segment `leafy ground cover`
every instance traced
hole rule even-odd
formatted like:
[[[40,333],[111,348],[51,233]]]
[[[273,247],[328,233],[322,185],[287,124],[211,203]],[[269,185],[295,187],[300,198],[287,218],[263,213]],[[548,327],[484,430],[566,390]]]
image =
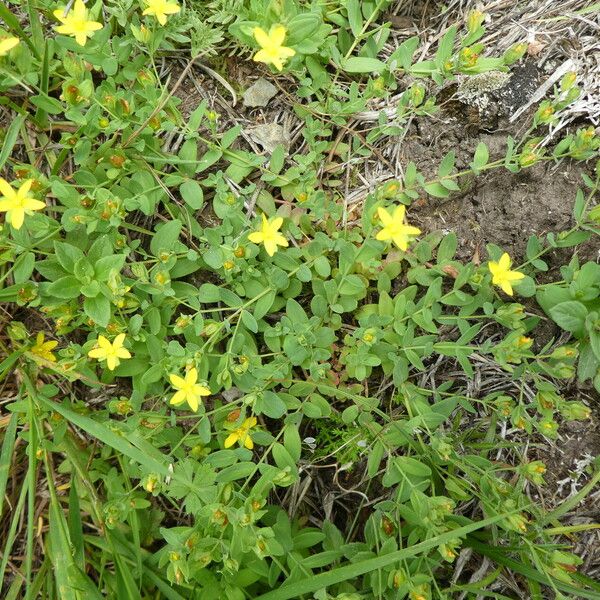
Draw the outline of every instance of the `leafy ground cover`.
[[[544,70],[534,62],[541,43],[509,32],[495,45],[488,28],[504,18],[461,6],[410,6],[384,0],[217,0],[184,4],[168,0],[57,3],[31,0],[0,5],[0,87],[1,91],[0,368],[0,578],[3,598],[264,599],[600,598],[597,509],[600,441],[595,430],[600,388],[599,139],[594,126],[594,74],[567,61]],[[569,2],[569,8],[583,25],[598,19],[598,4]],[[534,18],[562,23],[534,3]],[[416,28],[416,14],[431,30]]]

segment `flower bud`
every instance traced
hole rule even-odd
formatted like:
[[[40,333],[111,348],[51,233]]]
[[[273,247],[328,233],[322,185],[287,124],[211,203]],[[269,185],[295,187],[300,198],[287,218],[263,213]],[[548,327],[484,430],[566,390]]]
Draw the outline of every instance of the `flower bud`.
[[[513,45],[505,52],[502,58],[505,65],[510,65],[516,62],[522,58],[526,52],[528,47],[526,43],[522,42]]]
[[[563,402],[559,408],[561,415],[566,419],[570,421],[573,420],[585,420],[591,418],[591,409],[579,401]]]
[[[570,71],[563,76],[561,80],[560,85],[561,92],[565,92],[572,88],[575,83],[577,79],[577,75],[575,71]]]
[[[466,20],[467,28],[470,34],[471,33],[475,32],[483,23],[485,19],[485,14],[478,10],[473,10],[468,13]]]

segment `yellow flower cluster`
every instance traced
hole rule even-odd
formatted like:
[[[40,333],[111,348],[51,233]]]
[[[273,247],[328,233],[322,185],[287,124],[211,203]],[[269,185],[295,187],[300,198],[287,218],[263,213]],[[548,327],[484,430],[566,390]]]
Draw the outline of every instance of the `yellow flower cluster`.
[[[88,357],[95,358],[101,362],[105,361],[109,370],[114,370],[120,363],[122,359],[127,359],[131,358],[131,354],[124,346],[126,334],[122,333],[116,336],[112,344],[108,339],[102,335],[98,336],[96,347],[88,352]]]
[[[75,0],[74,6],[70,9],[63,8],[55,10],[53,13],[55,17],[61,24],[55,27],[57,32],[66,35],[74,37],[77,43],[81,46],[85,46],[88,38],[103,27],[101,23],[91,20],[89,13],[83,0]],[[167,20],[167,15],[179,13],[180,9],[179,4],[165,0],[145,0],[144,4],[146,7],[141,14],[155,17],[160,25],[165,25]],[[0,42],[0,56],[2,55],[3,45],[4,42]]]
[[[22,183],[18,190],[15,191],[9,183],[0,177],[0,212],[7,212],[7,220],[14,229],[20,229],[23,224],[26,215],[32,215],[34,211],[45,208],[45,203],[31,197],[30,192],[33,182],[31,178]]]
[[[268,33],[259,27],[254,28],[253,33],[255,39],[261,48],[254,56],[253,60],[257,62],[262,62],[266,64],[272,64],[278,71],[282,71],[285,62],[296,54],[295,50],[283,45],[287,31],[285,27],[279,23],[271,27]]]
[[[498,262],[492,261],[488,261],[488,268],[492,275],[492,283],[500,287],[507,295],[512,296],[513,292],[512,283],[520,280],[524,278],[524,274],[510,269],[512,261],[508,253],[504,253]]]

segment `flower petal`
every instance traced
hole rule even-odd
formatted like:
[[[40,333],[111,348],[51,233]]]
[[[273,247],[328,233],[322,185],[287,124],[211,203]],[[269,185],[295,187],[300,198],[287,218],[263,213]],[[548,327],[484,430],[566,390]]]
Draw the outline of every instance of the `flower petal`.
[[[261,62],[269,64],[272,61],[271,57],[266,50],[262,49],[258,51],[257,51],[255,55],[253,57],[253,61],[257,62]]]
[[[501,257],[498,263],[499,267],[503,270],[506,271],[510,269],[511,264],[511,260],[509,254],[505,252]]]
[[[379,206],[378,210],[378,214],[380,219],[384,226],[387,226],[393,223],[393,219],[389,212],[384,208]]]
[[[226,439],[224,443],[224,448],[228,448],[232,446],[236,443],[239,438],[238,434],[234,432],[229,435]]]
[[[186,385],[186,381],[181,377],[175,374],[169,374],[169,379],[171,383],[175,388],[180,389],[185,387]]]
[[[406,236],[402,234],[393,237],[393,241],[399,249],[403,250],[401,251],[406,251],[408,247],[408,240]]]
[[[499,267],[498,263],[493,261],[489,261],[488,264],[488,268],[491,274],[495,276],[498,272],[499,271]]]
[[[131,353],[125,348],[119,348],[115,350],[115,355],[119,358],[127,359],[131,358]]]
[[[20,229],[24,222],[25,212],[23,208],[17,207],[19,208],[13,208],[10,212],[10,221],[12,226],[16,229]]]
[[[31,198],[26,198],[23,203],[24,210],[30,210],[28,211],[41,210],[47,207],[44,202]]]
[[[253,34],[255,39],[259,45],[263,48],[268,47],[272,44],[269,36],[263,29],[259,27],[255,27],[253,30]],[[258,59],[261,60],[263,59]]]
[[[289,243],[287,239],[282,235],[278,233],[278,234],[275,235],[274,240],[276,244],[284,247],[288,247]]]
[[[16,195],[16,193],[10,184],[4,179],[0,177],[0,191],[2,195],[8,200],[13,199]]]
[[[108,369],[112,371],[113,370],[118,366],[120,362],[118,358],[117,357],[113,355],[109,355],[108,357],[107,355],[106,361]]]
[[[287,47],[284,46],[279,49],[279,56],[284,59],[290,58],[296,54],[296,52],[293,48]]]
[[[394,221],[398,222],[401,224],[403,223],[405,216],[405,211],[406,209],[404,205],[399,205],[395,207],[393,217]]]
[[[254,242],[252,243],[260,244],[263,240],[263,233],[259,231],[251,232],[248,236],[249,241]]]
[[[120,348],[123,346],[126,335],[125,333],[119,333],[115,338],[113,342],[113,347],[116,349]]]
[[[21,198],[22,198],[26,197],[32,187],[33,181],[32,179],[26,179],[21,185],[17,193],[17,195]]]
[[[421,234],[421,230],[418,228],[413,226],[407,225],[403,225],[403,230],[406,235],[417,235]]]
[[[97,341],[98,346],[103,349],[107,351],[112,351],[112,345],[108,339],[104,336],[103,335],[99,335]]]
[[[210,390],[206,387],[199,384],[196,384],[193,389],[193,393],[199,397],[204,396],[208,396],[211,394]]]
[[[175,405],[181,404],[185,401],[186,397],[186,395],[185,391],[179,390],[181,391],[178,391],[171,397],[170,404]]]
[[[286,33],[286,29],[282,24],[278,24],[271,27],[269,32],[270,44],[274,46],[282,46],[285,39]]]
[[[274,240],[270,239],[264,241],[264,247],[266,251],[269,256],[273,256],[277,250],[277,244]]]
[[[95,359],[104,360],[106,357],[106,353],[104,349],[100,348],[93,348],[88,352],[88,356]]]
[[[187,386],[192,385],[196,383],[198,377],[198,373],[196,368],[192,368],[186,373],[185,378],[185,382]]]
[[[189,391],[186,395],[186,399],[188,404],[193,411],[197,413],[199,406],[199,400],[197,396],[190,392]]]

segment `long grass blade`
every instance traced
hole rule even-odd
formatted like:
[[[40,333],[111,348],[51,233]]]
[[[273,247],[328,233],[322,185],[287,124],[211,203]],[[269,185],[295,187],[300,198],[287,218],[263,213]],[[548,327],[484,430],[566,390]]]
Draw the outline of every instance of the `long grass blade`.
[[[287,585],[285,583],[278,589],[259,596],[254,600],[287,600],[331,586],[377,570],[422,553],[447,542],[454,538],[462,537],[477,530],[482,529],[507,517],[510,513],[505,513],[474,523],[456,529],[407,548],[374,558],[368,559],[333,569]]]
[[[2,445],[2,449],[0,453],[0,518],[3,513],[5,492],[12,462],[12,458],[16,437],[18,418],[16,414],[12,414],[8,422],[5,432]]]

